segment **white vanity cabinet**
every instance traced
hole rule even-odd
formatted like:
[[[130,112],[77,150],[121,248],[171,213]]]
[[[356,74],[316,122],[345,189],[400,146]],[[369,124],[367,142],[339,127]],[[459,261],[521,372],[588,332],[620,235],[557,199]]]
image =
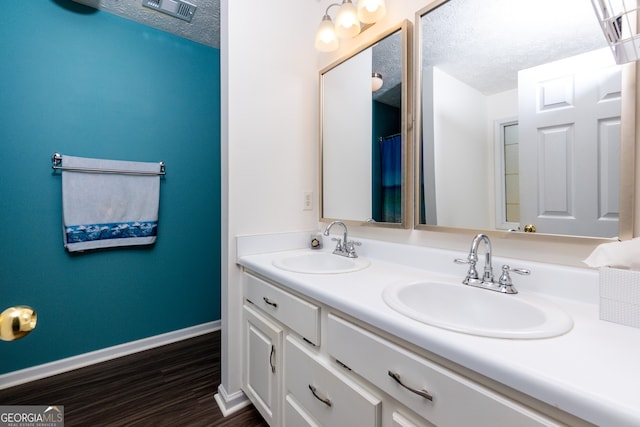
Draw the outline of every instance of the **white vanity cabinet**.
[[[244,273],[243,333],[244,337],[243,366],[243,390],[271,427],[282,426],[292,427],[305,426],[344,426],[381,427],[381,400],[342,372],[340,368],[332,364],[326,354],[319,352],[320,334],[320,307],[297,296],[250,273]]]
[[[443,361],[438,362],[425,351],[411,350],[400,340],[384,334],[323,304],[316,303],[246,270],[243,274],[244,290],[244,332],[245,336],[243,390],[272,427],[326,426],[384,427],[477,426],[508,427],[582,425],[578,420],[527,396],[515,398],[506,387],[482,379]]]
[[[284,337],[287,330],[297,333],[312,346],[319,342],[320,308],[253,275],[245,273],[243,277],[244,287],[243,328],[244,341],[243,360],[243,390],[270,426],[282,426],[283,391],[283,349]]]

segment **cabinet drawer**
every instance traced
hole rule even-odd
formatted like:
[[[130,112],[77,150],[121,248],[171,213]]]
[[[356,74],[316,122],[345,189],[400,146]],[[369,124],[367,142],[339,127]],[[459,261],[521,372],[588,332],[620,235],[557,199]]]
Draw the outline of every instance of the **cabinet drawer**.
[[[310,342],[315,345],[319,345],[320,336],[319,327],[320,309],[319,307],[270,284],[254,276],[245,273],[245,297],[255,305],[297,333]]]
[[[285,411],[284,427],[322,427],[318,424],[317,424],[295,400],[289,393],[285,399]]]
[[[428,426],[424,423],[428,423],[429,427],[437,427],[432,424],[422,419],[422,423],[418,423],[415,421],[408,418],[399,412],[396,411],[392,413],[392,427],[426,427]]]
[[[321,424],[328,427],[339,426],[349,426],[370,427],[379,426],[381,422],[381,401],[376,397],[341,373],[334,370],[319,360],[297,340],[291,336],[287,336],[285,346],[285,381],[287,393],[315,419]]]
[[[494,426],[545,426],[556,425],[553,421],[453,372],[448,369],[404,349],[349,322],[330,314],[327,326],[327,347],[329,354],[384,391],[434,424],[441,426],[489,425]],[[392,372],[406,386],[418,391],[425,391],[432,397],[432,401],[407,389],[391,377]]]

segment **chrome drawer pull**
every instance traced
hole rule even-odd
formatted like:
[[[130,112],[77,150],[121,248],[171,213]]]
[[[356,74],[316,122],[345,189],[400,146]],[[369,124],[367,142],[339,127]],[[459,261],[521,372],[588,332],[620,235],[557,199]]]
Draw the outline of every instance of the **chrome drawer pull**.
[[[272,345],[271,349],[270,358],[270,364],[272,372],[273,373],[277,372],[276,371],[276,367],[274,362],[275,350],[275,346]]]
[[[275,308],[277,308],[278,304],[270,300],[266,297],[263,297],[264,302],[269,305]]]
[[[407,385],[403,384],[401,380],[400,375],[391,371],[388,371],[388,375],[392,378],[400,385],[404,388],[430,401],[433,401],[433,396],[426,390],[417,390],[407,386]]]
[[[330,407],[332,406],[332,403],[330,399],[328,398],[323,398],[318,395],[316,387],[309,385],[309,388],[312,393],[316,399],[317,399],[326,405]]]

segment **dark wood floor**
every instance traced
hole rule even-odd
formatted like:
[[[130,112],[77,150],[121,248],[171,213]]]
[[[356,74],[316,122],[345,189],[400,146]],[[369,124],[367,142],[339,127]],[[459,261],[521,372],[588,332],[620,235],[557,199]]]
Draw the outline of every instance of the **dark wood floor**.
[[[263,427],[267,425],[252,405],[227,417],[223,417],[214,399],[220,380],[220,331],[190,339],[138,353],[14,387],[0,390],[0,405],[64,405],[65,426],[168,426]]]

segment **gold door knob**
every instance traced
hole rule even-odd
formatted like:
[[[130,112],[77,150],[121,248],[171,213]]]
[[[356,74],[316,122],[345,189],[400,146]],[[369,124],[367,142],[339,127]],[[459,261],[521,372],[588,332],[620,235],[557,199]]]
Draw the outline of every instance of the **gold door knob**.
[[[536,228],[535,225],[531,224],[528,224],[524,226],[524,232],[534,233],[536,232]]]
[[[12,341],[22,338],[27,335],[36,327],[37,319],[37,314],[31,307],[25,306],[17,306],[15,307],[9,307],[0,314],[0,339],[6,341]]]

